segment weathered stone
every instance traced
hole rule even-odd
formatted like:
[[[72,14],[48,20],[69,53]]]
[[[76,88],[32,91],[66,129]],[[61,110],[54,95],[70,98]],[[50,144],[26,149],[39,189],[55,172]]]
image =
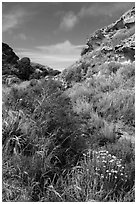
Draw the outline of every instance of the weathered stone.
[[[5,64],[5,63],[16,64],[18,59],[20,58],[14,53],[12,48],[7,44],[6,43],[2,43],[2,63]]]
[[[87,41],[86,46],[82,51],[81,54],[81,59],[77,62],[63,71],[61,75],[67,82],[71,86],[73,83],[82,81],[87,77],[93,77],[94,74],[98,76],[98,67],[103,64],[107,62],[115,61],[119,63],[128,62],[128,61],[132,62],[135,61],[135,28],[134,30],[135,24],[135,8],[133,8],[127,12],[123,15],[122,15],[120,19],[110,25],[96,31],[91,35]]]

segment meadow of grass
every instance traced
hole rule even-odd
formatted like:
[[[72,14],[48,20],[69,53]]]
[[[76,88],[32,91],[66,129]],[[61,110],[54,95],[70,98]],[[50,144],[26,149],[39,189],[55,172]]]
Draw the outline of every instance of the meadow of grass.
[[[134,64],[122,65],[118,63],[107,63],[97,68],[102,73],[81,82],[77,74],[77,82],[70,88],[64,91],[64,87],[60,81],[40,79],[38,83],[28,83],[27,87],[16,86],[12,87],[6,92],[4,92],[2,114],[3,120],[2,139],[3,161],[3,190],[2,188],[3,201],[9,202],[13,201],[24,202],[36,201],[47,202],[73,202],[98,201],[131,202],[135,201],[135,161],[134,144],[130,140],[124,139],[119,141],[117,133],[117,124],[122,124],[121,129],[126,126],[128,130],[134,132],[135,125],[134,110]],[[69,76],[71,80],[71,72]]]

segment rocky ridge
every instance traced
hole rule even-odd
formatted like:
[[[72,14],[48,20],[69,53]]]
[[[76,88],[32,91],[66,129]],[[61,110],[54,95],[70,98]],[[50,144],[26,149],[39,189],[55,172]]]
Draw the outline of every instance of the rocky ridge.
[[[121,18],[115,22],[110,25],[96,31],[90,36],[86,43],[86,48],[83,48],[82,52],[81,53],[81,59],[68,68],[63,71],[62,74],[62,79],[64,79],[68,84],[69,87],[72,82],[79,82],[88,78],[93,77],[98,74],[99,70],[98,68],[99,66],[104,64],[105,63],[117,62],[118,63],[133,63],[135,60],[135,7],[133,7],[133,8],[121,16]]]
[[[2,43],[2,79],[3,83],[5,83],[9,85],[13,83],[20,83],[21,81],[35,79],[39,79],[47,76],[52,77],[57,75],[60,74],[60,71],[56,70],[51,69],[53,68],[36,63],[31,62],[29,58],[27,57],[25,57],[21,59],[17,56],[13,50],[8,44],[4,43]]]

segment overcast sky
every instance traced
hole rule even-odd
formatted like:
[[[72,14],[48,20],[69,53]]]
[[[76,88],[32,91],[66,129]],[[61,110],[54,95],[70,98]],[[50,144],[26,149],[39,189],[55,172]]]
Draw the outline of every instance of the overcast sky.
[[[19,57],[29,57],[33,62],[37,62],[51,67],[57,69],[63,69],[67,67],[73,63],[80,58],[80,54],[82,47],[86,44],[86,40],[90,34],[99,28],[108,25],[118,19],[123,13],[129,9],[134,6],[134,3],[122,2],[123,3],[113,2],[109,3],[97,2],[64,2],[56,2],[52,3],[44,2],[40,3],[34,2],[4,2],[2,5],[2,10],[3,22],[2,29],[3,33],[2,37],[4,42],[9,44],[14,50]]]

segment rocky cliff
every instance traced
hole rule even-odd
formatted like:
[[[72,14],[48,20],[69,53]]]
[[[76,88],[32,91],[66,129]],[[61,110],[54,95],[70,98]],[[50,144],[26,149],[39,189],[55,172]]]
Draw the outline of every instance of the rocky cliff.
[[[8,44],[4,43],[2,43],[2,68],[3,82],[5,82],[7,78],[9,80],[7,81],[12,81],[16,82],[22,80],[39,79],[46,76],[55,76],[61,73],[59,72],[61,71],[55,70],[51,69],[53,68],[36,63],[31,62],[29,58],[27,57],[25,57],[21,59],[17,56],[13,50]]]
[[[122,17],[115,22],[110,25],[96,31],[90,36],[86,43],[86,48],[83,49],[81,53],[81,59],[77,62],[75,63],[67,69],[65,69],[62,73],[62,77],[66,80],[69,85],[73,82],[79,82],[87,78],[93,77],[99,73],[99,71],[101,71],[99,67],[106,63],[110,63],[112,62],[125,64],[123,63],[133,63],[135,60],[135,7],[133,7],[133,8],[121,16]]]
[[[7,63],[14,64],[16,64],[18,59],[20,58],[15,54],[13,50],[8,44],[4,43],[2,43],[2,63],[3,65]]]

